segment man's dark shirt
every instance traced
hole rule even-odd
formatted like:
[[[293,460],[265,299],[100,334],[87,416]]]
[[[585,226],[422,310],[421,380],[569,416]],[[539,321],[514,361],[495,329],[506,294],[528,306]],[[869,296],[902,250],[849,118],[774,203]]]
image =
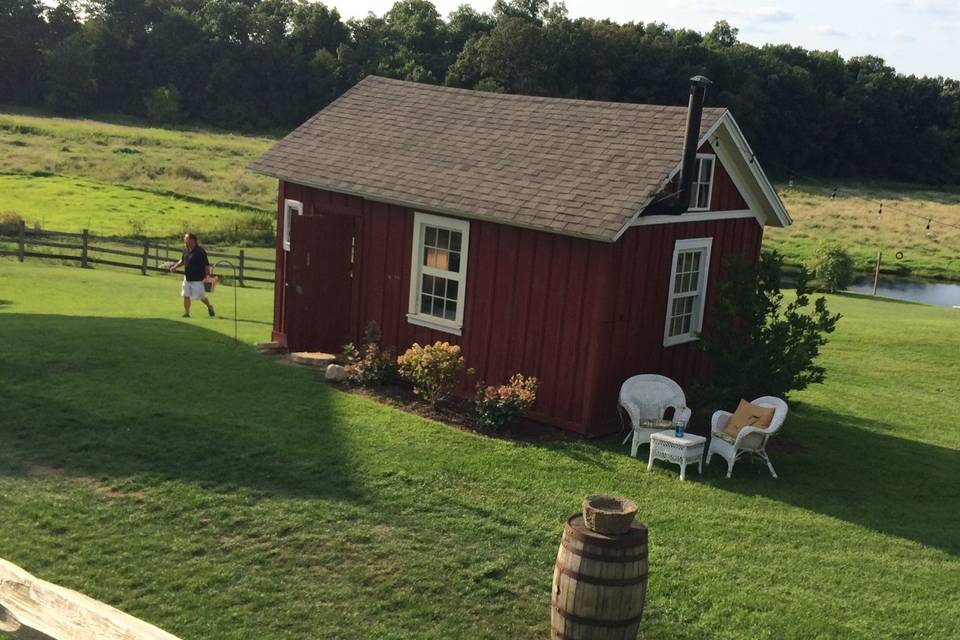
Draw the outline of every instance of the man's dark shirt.
[[[191,282],[202,281],[206,275],[206,268],[209,264],[208,258],[204,249],[200,245],[196,245],[191,249],[186,249],[183,254],[183,261],[186,280]]]

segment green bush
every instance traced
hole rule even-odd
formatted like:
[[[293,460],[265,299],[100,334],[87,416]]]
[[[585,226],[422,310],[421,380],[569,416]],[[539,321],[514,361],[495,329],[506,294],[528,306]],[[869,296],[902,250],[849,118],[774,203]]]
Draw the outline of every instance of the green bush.
[[[830,243],[822,243],[810,262],[809,267],[814,279],[814,286],[819,290],[833,293],[844,290],[852,283],[854,275],[854,261],[848,252],[840,246]]]
[[[398,368],[400,376],[413,384],[414,392],[425,400],[433,407],[448,396],[460,379],[466,367],[459,346],[439,341],[432,345],[422,346],[416,343],[398,358]]]
[[[773,251],[763,253],[758,266],[741,258],[727,260],[725,276],[719,285],[717,299],[712,311],[711,329],[701,336],[700,347],[705,353],[708,365],[708,374],[694,386],[694,396],[699,404],[709,403],[713,406],[732,406],[740,398],[751,399],[765,394],[785,398],[791,392],[825,380],[826,370],[815,363],[820,349],[827,341],[826,335],[833,332],[841,315],[830,315],[824,297],[817,298],[810,309],[809,273],[802,266],[796,280],[796,296],[788,300],[781,291],[782,256]]]
[[[181,121],[184,115],[181,108],[181,95],[176,86],[171,83],[154,89],[143,99],[147,117],[152,121],[163,124],[174,124]]]
[[[18,213],[14,211],[7,211],[3,212],[0,212],[0,235],[13,236],[18,235],[20,227],[24,222],[23,217]]]
[[[508,384],[497,386],[488,386],[478,385],[475,406],[478,419],[481,425],[496,430],[500,430],[512,423],[519,417],[526,413],[535,402],[538,383],[536,377],[526,377],[521,374],[516,374],[510,378]]]
[[[397,376],[398,366],[392,349],[381,347],[382,334],[377,324],[372,321],[367,328],[365,336],[365,343],[361,349],[351,343],[344,345],[343,350],[348,362],[346,369],[348,380],[363,386],[373,386],[387,384],[394,381]]]

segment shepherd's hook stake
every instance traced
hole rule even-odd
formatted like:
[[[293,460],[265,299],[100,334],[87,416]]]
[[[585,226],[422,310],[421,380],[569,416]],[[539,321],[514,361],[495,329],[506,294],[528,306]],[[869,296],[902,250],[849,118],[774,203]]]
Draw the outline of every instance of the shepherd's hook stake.
[[[222,264],[225,264],[232,269],[233,277],[232,285],[234,296],[234,318],[235,334],[234,336],[235,344],[238,344],[238,325],[237,302],[237,283],[236,268],[229,260],[221,259],[215,263],[211,269],[211,273]]]

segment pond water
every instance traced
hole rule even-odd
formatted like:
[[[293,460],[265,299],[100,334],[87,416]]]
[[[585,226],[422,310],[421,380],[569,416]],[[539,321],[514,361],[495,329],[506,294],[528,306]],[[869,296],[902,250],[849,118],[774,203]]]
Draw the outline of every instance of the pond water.
[[[946,307],[960,307],[960,284],[950,283],[930,282],[906,279],[888,278],[881,277],[877,293],[878,297],[882,297]],[[873,278],[859,278],[846,290],[853,293],[873,294]]]

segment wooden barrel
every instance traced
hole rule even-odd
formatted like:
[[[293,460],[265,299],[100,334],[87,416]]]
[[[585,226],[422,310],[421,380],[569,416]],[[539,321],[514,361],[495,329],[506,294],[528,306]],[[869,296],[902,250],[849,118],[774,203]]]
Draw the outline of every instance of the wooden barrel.
[[[564,529],[553,575],[551,618],[551,640],[635,640],[644,608],[647,583],[648,563],[647,559],[648,531],[641,523],[634,523],[626,535],[610,536],[591,531],[585,525],[581,514],[569,517]]]

